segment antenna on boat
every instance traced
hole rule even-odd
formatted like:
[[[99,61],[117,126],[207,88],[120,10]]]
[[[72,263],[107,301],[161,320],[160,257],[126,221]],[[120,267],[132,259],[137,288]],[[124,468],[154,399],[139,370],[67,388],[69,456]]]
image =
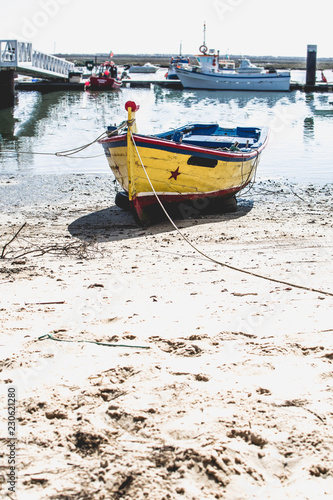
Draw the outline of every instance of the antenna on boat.
[[[203,54],[205,55],[208,49],[206,45],[206,24],[204,21],[204,37],[203,44],[199,47],[199,51]]]

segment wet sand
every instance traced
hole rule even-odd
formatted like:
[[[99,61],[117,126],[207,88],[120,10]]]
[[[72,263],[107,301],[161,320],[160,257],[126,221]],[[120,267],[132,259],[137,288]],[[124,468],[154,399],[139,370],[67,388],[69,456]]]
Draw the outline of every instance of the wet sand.
[[[16,460],[17,490],[9,498],[28,499],[215,499],[315,499],[329,498],[333,490],[333,387],[332,292],[333,273],[332,184],[320,187],[293,185],[282,182],[259,181],[247,195],[240,195],[238,212],[200,217],[196,212],[191,219],[176,222],[187,238],[203,252],[222,263],[281,281],[262,279],[215,263],[200,255],[180,237],[168,221],[149,228],[137,227],[131,215],[113,205],[112,178],[108,176],[1,177],[1,206],[0,275],[1,310],[0,357],[2,437],[6,435],[6,390],[13,385],[18,391]],[[7,439],[1,438],[1,463],[6,465],[8,457]],[[8,495],[7,468],[2,466],[2,492]],[[25,222],[23,229],[9,245],[5,246]],[[291,286],[295,284],[318,291],[311,291]]]

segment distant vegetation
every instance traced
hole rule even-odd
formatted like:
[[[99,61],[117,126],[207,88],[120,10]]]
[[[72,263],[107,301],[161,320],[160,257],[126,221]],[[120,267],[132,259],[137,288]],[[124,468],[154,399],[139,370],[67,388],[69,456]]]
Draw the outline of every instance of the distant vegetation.
[[[237,66],[242,57],[248,58],[254,63],[266,67],[273,67],[277,69],[306,69],[306,57],[285,57],[238,55],[229,55],[229,58],[235,61]],[[114,56],[112,59],[116,65],[144,64],[148,62],[164,67],[168,67],[171,57],[176,54],[120,54]],[[84,64],[85,61],[92,60],[98,64],[109,59],[109,54],[98,53],[100,54],[54,54],[58,57],[61,57],[71,61]],[[317,70],[333,69],[333,58],[317,58]],[[194,62],[194,55],[187,55]],[[220,56],[221,59],[226,56],[222,53]]]

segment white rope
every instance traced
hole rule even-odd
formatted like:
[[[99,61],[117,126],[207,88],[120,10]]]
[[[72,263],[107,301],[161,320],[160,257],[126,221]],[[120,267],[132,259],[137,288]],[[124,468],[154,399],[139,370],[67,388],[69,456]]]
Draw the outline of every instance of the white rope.
[[[183,239],[187,243],[198,253],[212,262],[221,266],[262,279],[296,288],[300,289],[330,296],[333,296],[333,293],[312,288],[300,285],[269,277],[233,266],[224,262],[222,262],[211,257],[202,251],[193,244],[180,230],[171,218],[162,203],[158,195],[155,190],[153,185],[149,177],[146,169],[143,163],[136,144],[132,132],[131,127],[129,127],[131,137],[138,157],[144,172],[152,190],[157,200],[163,211],[172,225],[178,233]],[[259,153],[257,155],[257,159],[255,163],[255,169],[258,165]]]
[[[87,157],[81,156],[74,158],[71,156],[78,153],[89,147],[100,140],[104,137],[110,137],[117,134],[127,125],[127,121],[124,121],[115,129],[109,132],[104,132],[91,142],[81,146],[71,149],[52,153],[48,152],[38,152],[28,151],[10,150],[0,151],[0,154],[13,153],[26,154],[41,155],[45,155],[63,157],[68,157],[74,159],[86,159],[99,157],[104,155],[104,153],[98,155],[88,156]]]

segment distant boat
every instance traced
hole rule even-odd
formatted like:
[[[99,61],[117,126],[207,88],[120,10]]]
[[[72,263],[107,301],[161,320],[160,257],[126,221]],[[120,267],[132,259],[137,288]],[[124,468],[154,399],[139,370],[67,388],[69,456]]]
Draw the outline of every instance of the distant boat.
[[[112,61],[107,61],[98,67],[95,73],[91,75],[89,79],[86,83],[86,88],[93,90],[112,90],[120,88],[122,84],[121,80],[117,76],[118,72],[117,67]]]
[[[68,75],[68,79],[70,83],[81,83],[82,81],[83,71],[78,69],[75,71],[69,72]]]
[[[114,127],[108,127],[108,137],[99,141],[103,147],[110,167],[124,191],[116,196],[116,204],[122,208],[132,209],[135,219],[142,225],[150,224],[161,210],[158,200],[169,210],[179,212],[184,216],[190,212],[189,205],[221,211],[234,211],[237,207],[235,195],[254,179],[260,156],[268,141],[268,128],[242,127],[224,128],[214,123],[202,124],[190,123],[182,127],[153,135],[138,134],[135,119],[135,112],[140,108],[134,101],[128,101],[125,105],[128,115],[127,123],[121,127],[127,127],[127,131]]]
[[[176,75],[175,68],[177,66],[181,66],[190,64],[190,60],[189,57],[183,56],[182,53],[182,43],[180,43],[179,55],[176,56],[171,58],[169,65],[168,71],[165,76],[168,80],[179,80],[178,76]]]
[[[155,72],[159,69],[158,66],[155,66],[148,62],[148,63],[145,64],[141,66],[139,65],[131,65],[128,71],[130,73],[157,73]]]
[[[171,58],[169,66],[168,71],[165,75],[167,79],[174,79],[179,80],[177,75],[175,69],[177,66],[181,67],[181,66],[190,64],[190,59],[185,56],[179,55]]]
[[[264,72],[264,68],[259,66],[257,66],[251,63],[249,59],[241,59],[240,65],[237,69],[238,73],[255,74],[262,73]]]

